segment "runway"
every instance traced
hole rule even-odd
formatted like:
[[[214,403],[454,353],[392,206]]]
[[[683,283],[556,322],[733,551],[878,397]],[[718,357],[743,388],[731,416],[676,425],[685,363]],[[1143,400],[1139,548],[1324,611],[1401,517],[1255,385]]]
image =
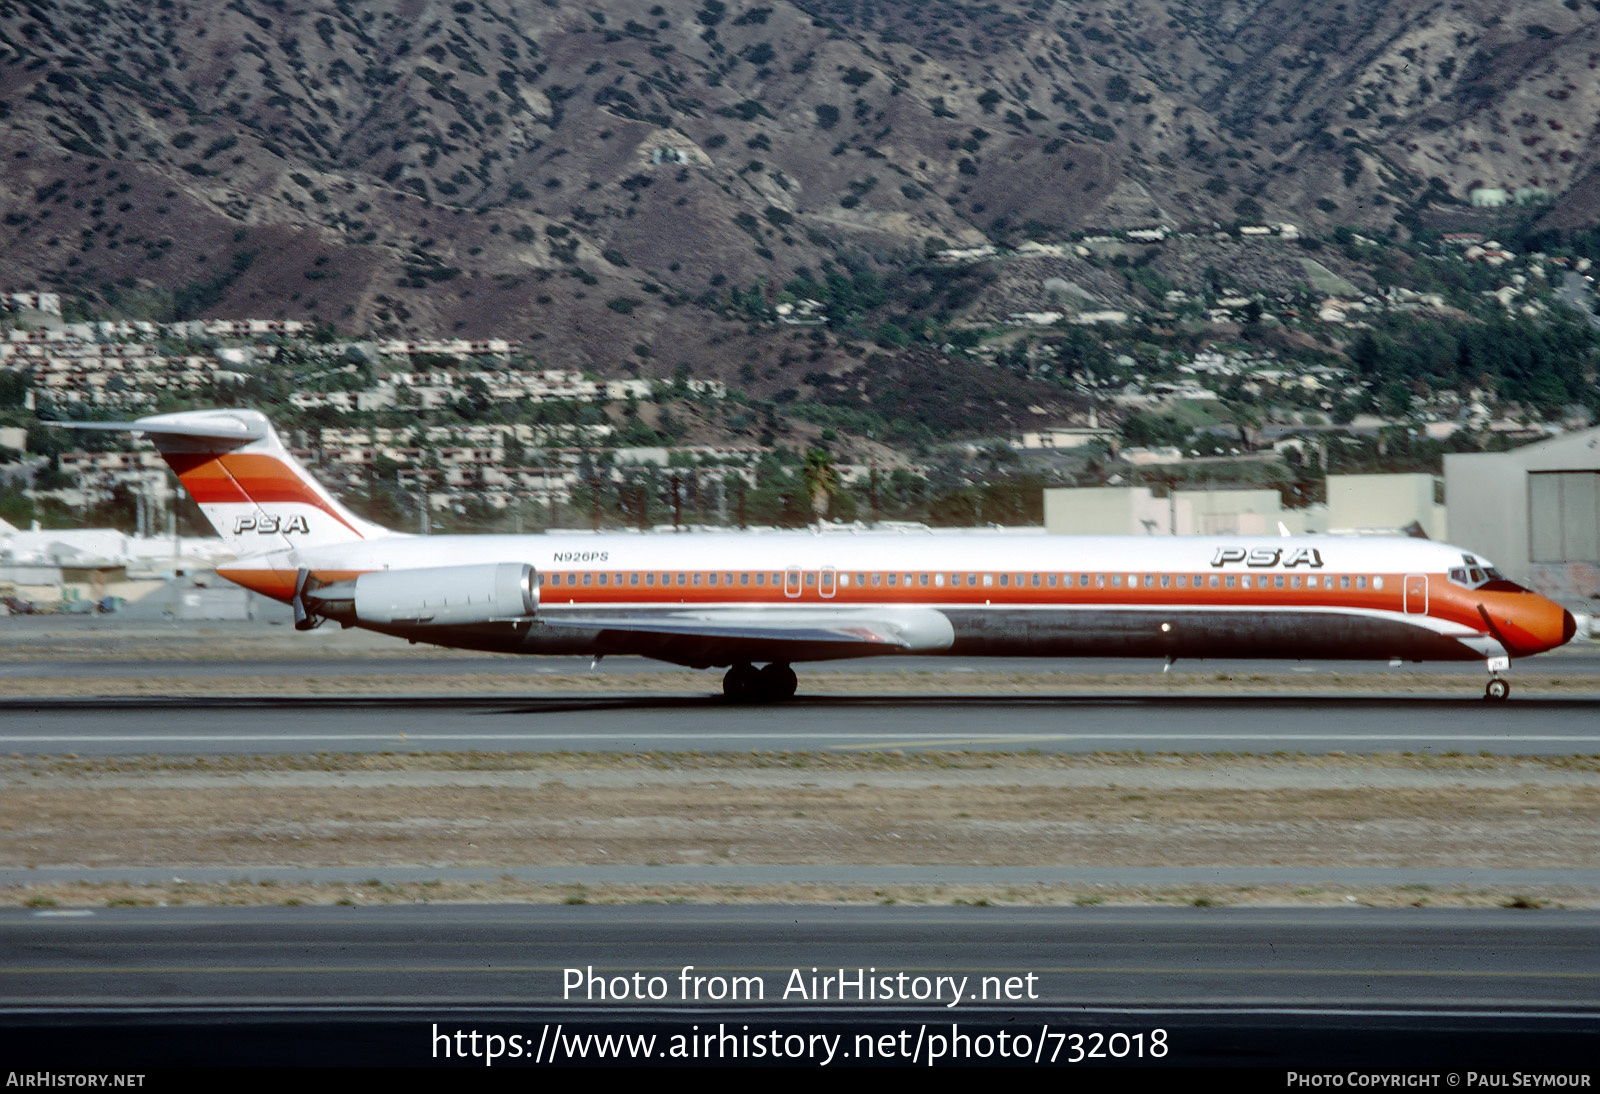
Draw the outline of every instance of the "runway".
[[[463,674],[526,677],[534,688],[541,676],[589,675],[603,688],[614,677],[672,674],[702,681],[708,691],[718,690],[720,672],[691,670],[639,657],[611,657],[597,663],[587,658],[493,655],[421,648],[401,657],[394,649],[320,655],[320,651],[293,655],[293,643],[278,646],[266,657],[186,657],[143,660],[124,643],[120,657],[91,657],[84,648],[71,657],[38,656],[35,651],[26,660],[0,661],[0,681],[12,676],[78,679],[120,675],[132,670],[165,677],[220,679],[267,674],[288,679],[313,679],[349,675],[439,676]],[[1147,658],[987,658],[926,656],[876,658],[806,663],[796,669],[803,676],[865,673],[885,678],[885,687],[893,687],[895,678],[932,675],[957,677],[985,674],[1048,674],[1068,679],[1089,675],[1144,675],[1156,681],[1165,675],[1162,660]],[[1237,677],[1294,675],[1310,678],[1343,676],[1424,675],[1437,678],[1441,691],[1481,692],[1482,667],[1470,662],[1422,662],[1391,666],[1385,661],[1289,661],[1257,660],[1178,661],[1173,670],[1179,677],[1223,674]],[[1600,690],[1600,652],[1590,644],[1515,662],[1510,679],[1524,672],[1592,680]]]
[[[649,752],[694,750],[767,752],[909,750],[1379,753],[1387,752],[1561,755],[1600,753],[1600,698],[1519,698],[1503,703],[1409,695],[1373,696],[1222,697],[1123,695],[1053,697],[993,695],[931,696],[892,693],[873,697],[816,696],[772,706],[730,706],[717,697],[630,695],[539,697],[316,697],[272,699],[41,699],[0,701],[0,751],[51,755],[194,755],[456,750]]]
[[[1283,1068],[1590,1069],[1600,1021],[1600,914],[1551,910],[929,907],[491,906],[17,909],[0,912],[0,1052],[14,1068],[130,1071],[185,1065],[482,1064],[481,1058],[438,1057],[437,1030],[523,1039],[627,1032],[666,1038],[721,1030],[843,1037],[838,1050],[859,1053],[862,1034],[903,1046],[927,1035],[1021,1033],[1070,1054],[1064,1036],[1141,1037],[1142,1055],[1083,1059],[1084,1064],[1258,1065]],[[1600,754],[1600,658],[1585,653],[1537,658],[1522,668],[1585,681],[1571,698],[1516,694],[1505,704],[1481,701],[1482,670],[1458,665],[1405,666],[1429,676],[1425,688],[1374,694],[1385,664],[1207,663],[1188,672],[1305,676],[1310,685],[1296,695],[1173,695],[1152,662],[935,661],[909,658],[872,663],[869,695],[807,695],[778,706],[731,707],[716,696],[716,674],[702,674],[703,694],[661,695],[644,677],[683,671],[632,659],[604,662],[592,693],[558,693],[540,677],[588,673],[588,662],[460,656],[142,660],[49,659],[8,662],[0,674],[75,680],[122,675],[334,679],[341,675],[389,673],[414,679],[482,673],[513,680],[512,694],[270,698],[0,699],[0,755],[181,757],[336,752],[1064,752]],[[813,967],[1008,980],[1035,975],[1038,996],[961,1003],[783,999],[789,973]],[[708,976],[760,978],[768,995],[748,1001],[562,999],[564,969],[659,976],[675,991],[684,965]],[[932,671],[944,682],[993,673],[1058,673],[1065,684],[1093,673],[1148,675],[1150,684],[1057,696],[994,694],[994,687],[930,696],[921,682]],[[1566,871],[1448,869],[1448,882],[1497,887],[1572,883]],[[1262,865],[1222,879],[1237,884],[1293,883],[1292,868]],[[1048,882],[1129,883],[1121,866],[1101,876],[1073,866]],[[784,880],[843,877],[841,866],[771,866]],[[1310,867],[1306,877],[1383,885],[1387,879]],[[1363,676],[1362,693],[1342,693],[1328,672]],[[931,1062],[922,1057],[834,1058],[831,1063]],[[762,866],[732,866],[738,884],[760,884]],[[1191,874],[1139,876],[1138,884],[1188,884]],[[805,668],[821,677],[868,668],[855,663]],[[347,883],[383,873],[372,866],[336,870]],[[896,881],[892,867],[862,866],[875,884]],[[1171,1051],[1147,1055],[1158,1028]],[[559,867],[562,882],[599,867]],[[668,866],[635,866],[655,881]],[[963,1063],[1029,1063],[990,1056]],[[1430,880],[1408,866],[1404,883]]]
[[[116,909],[85,913],[0,912],[0,1049],[12,1067],[59,1066],[69,1045],[81,1067],[132,1070],[183,1063],[437,1063],[438,1029],[519,1035],[531,1045],[555,1023],[572,1033],[726,1028],[843,1035],[842,1050],[859,1051],[889,1031],[1010,1030],[1013,1035],[1138,1033],[1147,1052],[1158,1028],[1169,1051],[1142,1063],[1366,1067],[1589,1068],[1600,1023],[1600,914],[1573,912],[1047,908],[491,907]]]

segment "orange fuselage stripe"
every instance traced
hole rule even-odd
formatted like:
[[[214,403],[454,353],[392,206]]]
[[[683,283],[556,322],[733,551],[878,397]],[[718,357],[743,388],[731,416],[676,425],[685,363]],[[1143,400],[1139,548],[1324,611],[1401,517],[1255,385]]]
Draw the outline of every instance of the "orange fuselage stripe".
[[[541,574],[540,603],[547,606],[657,609],[743,605],[930,606],[956,608],[1047,608],[1138,607],[1184,609],[1340,609],[1390,611],[1449,620],[1479,630],[1476,606],[1482,597],[1450,585],[1442,575],[1430,575],[1426,611],[1413,594],[1414,611],[1406,612],[1405,575],[1318,575],[1319,588],[1259,587],[1245,588],[1237,581],[1245,575],[1185,574],[1190,585],[1178,588],[1173,574],[1167,586],[1143,584],[1143,573],[1131,587],[1128,573],[1089,574],[1089,585],[1078,584],[1079,573],[1057,574],[1053,588],[1046,573],[1035,586],[1030,572],[1020,584],[1015,573],[1007,571],[1008,585],[999,585],[999,572],[961,571],[961,585],[950,584],[953,571],[941,571],[947,584],[921,583],[924,571],[895,571],[896,585],[887,584],[888,574],[867,572],[867,584],[861,585],[852,569],[848,586],[834,579],[832,596],[823,596],[818,571],[805,571],[798,585],[783,571],[714,571],[718,584],[709,584],[713,571],[546,571]],[[295,571],[222,568],[218,572],[230,580],[284,602],[292,597]],[[323,583],[353,579],[363,571],[315,571],[313,576]],[[1338,582],[1348,576],[1352,587],[1321,588],[1322,582]],[[1367,588],[1354,588],[1358,576],[1366,579]],[[1236,577],[1235,587],[1226,587],[1226,576]],[[1213,575],[1219,578],[1218,588],[1209,587]],[[1277,575],[1249,575],[1272,580]]]

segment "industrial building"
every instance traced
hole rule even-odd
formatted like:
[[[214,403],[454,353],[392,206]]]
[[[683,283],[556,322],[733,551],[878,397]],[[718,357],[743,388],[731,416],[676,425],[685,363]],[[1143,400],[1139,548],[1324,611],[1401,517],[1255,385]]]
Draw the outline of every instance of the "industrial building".
[[[1389,475],[1330,475],[1327,479],[1328,505],[1286,509],[1277,489],[1177,489],[1159,497],[1148,487],[1046,489],[1044,501],[1046,531],[1054,534],[1273,535],[1285,529],[1292,534],[1422,534],[1431,539],[1449,540],[1446,508],[1436,501],[1438,478],[1427,474],[1393,474]]]
[[[1446,455],[1444,465],[1450,541],[1489,558],[1509,577],[1557,600],[1570,603],[1600,597],[1600,428],[1592,428],[1505,452]]]
[[[1327,530],[1335,534],[1351,532],[1367,533],[1388,532],[1411,534],[1419,531],[1429,539],[1451,543],[1447,507],[1438,500],[1440,479],[1428,473],[1375,474],[1329,475],[1326,480],[1328,515]]]

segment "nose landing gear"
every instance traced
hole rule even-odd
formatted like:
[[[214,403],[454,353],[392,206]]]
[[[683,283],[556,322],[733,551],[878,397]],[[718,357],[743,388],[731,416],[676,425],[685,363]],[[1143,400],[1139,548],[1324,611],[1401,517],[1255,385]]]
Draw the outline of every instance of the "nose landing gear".
[[[1490,674],[1491,678],[1486,685],[1484,696],[1486,700],[1495,701],[1502,701],[1506,699],[1510,692],[1509,682],[1501,676],[1501,672],[1509,668],[1509,657],[1492,657],[1487,659],[1486,666]]]
[[[797,676],[787,663],[774,662],[758,670],[749,663],[736,664],[729,668],[723,679],[724,696],[729,702],[744,703],[782,701],[793,697],[797,688]]]

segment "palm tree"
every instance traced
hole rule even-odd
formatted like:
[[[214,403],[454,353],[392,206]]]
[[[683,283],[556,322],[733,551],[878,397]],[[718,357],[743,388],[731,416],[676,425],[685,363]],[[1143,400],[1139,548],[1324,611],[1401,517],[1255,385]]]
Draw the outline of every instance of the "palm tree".
[[[832,457],[825,449],[814,447],[807,452],[801,472],[802,480],[810,498],[813,511],[820,525],[828,510],[832,495],[837,492],[840,482],[838,472]]]

